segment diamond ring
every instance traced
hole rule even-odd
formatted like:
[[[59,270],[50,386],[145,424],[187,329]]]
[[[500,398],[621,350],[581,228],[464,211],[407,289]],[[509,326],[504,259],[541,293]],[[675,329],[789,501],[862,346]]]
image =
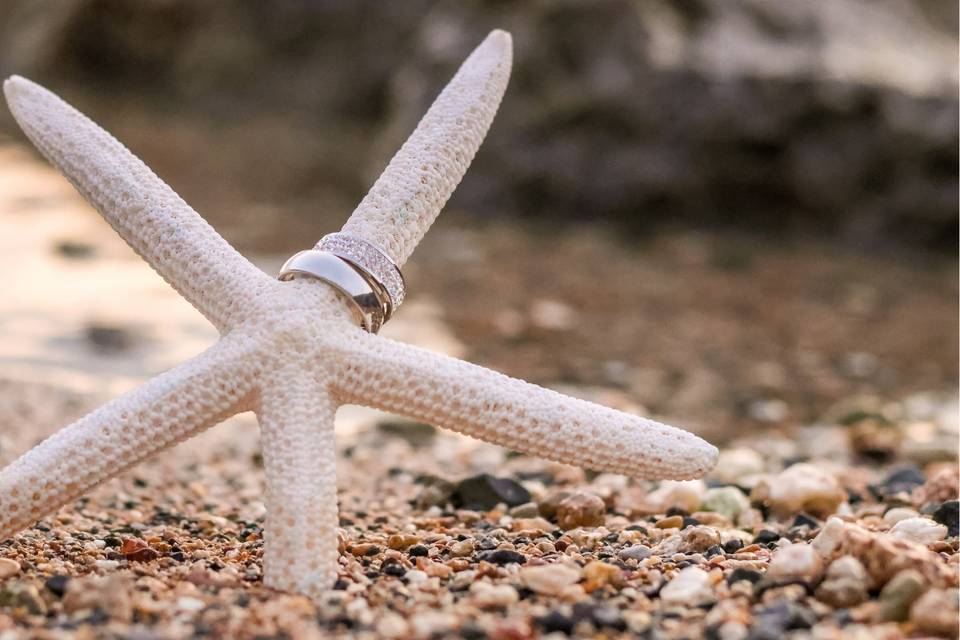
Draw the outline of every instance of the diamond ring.
[[[348,262],[360,272],[375,290],[379,289],[385,294],[387,306],[384,322],[386,322],[403,301],[405,294],[405,283],[400,269],[386,253],[373,244],[361,238],[341,233],[332,233],[323,237],[316,246],[317,250],[330,252]]]

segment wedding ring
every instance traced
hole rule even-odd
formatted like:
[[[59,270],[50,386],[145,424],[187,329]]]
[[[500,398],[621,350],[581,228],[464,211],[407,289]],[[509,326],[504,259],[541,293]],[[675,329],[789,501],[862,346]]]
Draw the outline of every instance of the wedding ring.
[[[317,250],[330,252],[347,261],[361,273],[375,290],[381,290],[386,296],[387,307],[385,321],[391,316],[394,310],[400,306],[405,296],[405,284],[401,271],[387,253],[368,241],[358,237],[340,233],[333,233],[324,236],[316,246]]]
[[[377,333],[388,317],[387,306],[383,293],[378,292],[354,266],[333,253],[314,249],[299,252],[286,261],[278,276],[279,281],[287,281],[302,276],[318,279],[332,286],[347,302],[362,328],[371,333]]]

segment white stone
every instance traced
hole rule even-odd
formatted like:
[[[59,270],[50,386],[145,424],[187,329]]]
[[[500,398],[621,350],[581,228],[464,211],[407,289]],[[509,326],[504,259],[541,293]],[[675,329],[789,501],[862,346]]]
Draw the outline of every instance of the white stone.
[[[791,466],[777,475],[765,478],[754,487],[751,498],[764,501],[777,513],[785,514],[806,511],[822,515],[833,514],[846,497],[834,475],[811,464],[800,463]]]
[[[710,474],[711,477],[721,482],[729,484],[738,484],[741,479],[745,477],[762,473],[765,467],[763,457],[753,449],[740,448],[724,449],[719,455],[716,466]]]
[[[888,510],[883,517],[883,521],[887,524],[892,526],[901,521],[910,518],[914,518],[919,516],[918,512],[909,508],[899,507]]]
[[[648,495],[647,499],[650,504],[661,512],[665,512],[672,508],[678,508],[690,512],[697,511],[706,492],[706,486],[702,480],[690,480],[688,481],[665,481],[656,489]]]
[[[581,572],[579,567],[559,563],[553,564],[524,567],[519,572],[520,581],[524,586],[533,591],[541,594],[555,596],[560,594],[569,586],[577,583],[581,578]]]
[[[691,566],[683,569],[668,583],[663,587],[660,593],[661,600],[666,604],[677,605],[697,606],[701,604],[706,604],[714,599],[713,589],[710,584],[709,574],[697,567]]]
[[[767,577],[774,580],[787,580],[792,579],[801,580],[808,583],[816,583],[823,573],[823,560],[816,550],[808,544],[798,543],[785,546],[776,551],[770,561],[767,572]]]
[[[922,517],[911,517],[899,521],[890,529],[889,534],[894,537],[922,544],[928,544],[942,540],[947,538],[948,528],[928,518]]]
[[[839,548],[843,541],[846,529],[846,523],[838,517],[833,517],[828,519],[818,534],[810,544],[823,558],[830,558]]]

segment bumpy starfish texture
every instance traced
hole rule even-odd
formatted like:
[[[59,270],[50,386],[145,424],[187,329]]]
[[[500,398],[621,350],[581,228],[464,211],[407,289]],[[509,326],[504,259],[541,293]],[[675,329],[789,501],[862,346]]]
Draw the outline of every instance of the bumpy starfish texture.
[[[4,83],[6,98],[18,123],[43,154],[64,173],[124,239],[221,332],[221,339],[209,350],[106,405],[53,435],[0,472],[0,538],[8,537],[136,463],[240,412],[254,410],[261,426],[269,511],[265,525],[264,580],[268,586],[317,596],[332,584],[337,570],[337,506],[333,420],[338,404],[356,403],[400,414],[520,451],[569,464],[646,478],[682,479],[700,476],[715,463],[717,449],[685,431],[576,399],[461,361],[371,335],[356,326],[344,301],[324,282],[304,278],[283,283],[264,274],[241,256],[161,180],[109,134],[46,89],[15,76]],[[348,221],[343,231],[371,242],[402,266],[463,176],[488,129],[508,82],[512,44],[508,33],[495,31],[471,54]]]

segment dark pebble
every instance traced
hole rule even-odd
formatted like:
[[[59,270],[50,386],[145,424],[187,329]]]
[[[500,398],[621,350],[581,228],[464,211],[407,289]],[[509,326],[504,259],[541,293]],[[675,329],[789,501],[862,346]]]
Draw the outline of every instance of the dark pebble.
[[[764,608],[755,614],[754,623],[748,631],[748,640],[780,640],[786,631],[800,629],[810,629],[818,620],[811,610],[796,603],[787,601],[780,601]]]
[[[104,542],[106,547],[122,547],[122,541],[120,537],[114,536],[108,536],[104,538]]]
[[[400,562],[391,562],[384,565],[381,570],[386,575],[397,577],[403,577],[407,571],[405,567]]]
[[[706,550],[705,555],[707,558],[711,558],[717,555],[723,554],[724,550],[721,546],[717,545],[713,545]]]
[[[758,544],[769,544],[778,541],[781,536],[773,531],[764,529],[757,534],[753,540],[753,543]]]
[[[572,618],[557,610],[553,610],[544,616],[535,619],[536,625],[542,629],[544,633],[552,633],[557,632],[569,635],[573,630],[574,622]]]
[[[347,589],[349,583],[342,579],[337,579],[333,585],[332,590],[337,591],[343,591]]]
[[[910,492],[916,487],[924,484],[925,478],[922,472],[916,467],[911,465],[897,468],[885,477],[881,483],[869,487],[871,491],[877,498],[882,498],[903,492]]]
[[[723,544],[722,546],[725,553],[730,554],[735,553],[744,547],[743,542],[738,539],[732,539]]]
[[[739,567],[735,569],[728,575],[726,581],[729,586],[738,581],[745,580],[753,584],[757,583],[764,575],[758,571]]]
[[[791,526],[792,527],[808,527],[812,529],[820,528],[821,524],[818,520],[800,512],[795,518]]]
[[[523,564],[526,562],[526,557],[522,554],[512,550],[502,549],[484,552],[479,555],[479,559],[488,562],[499,565],[504,565],[512,563]]]
[[[56,575],[47,579],[44,584],[47,589],[57,597],[62,597],[65,593],[71,577],[64,575]]]
[[[531,501],[531,495],[526,489],[516,482],[508,478],[498,478],[488,474],[482,474],[459,481],[455,486],[452,498],[456,507],[480,511],[487,511],[502,503],[508,506],[517,506]]]
[[[424,557],[428,556],[429,550],[426,546],[422,545],[414,545],[409,548],[408,553],[409,557]]]
[[[683,520],[682,528],[686,528],[692,526],[696,526],[700,524],[700,521],[692,517],[686,516],[682,518]]]
[[[955,537],[960,535],[960,526],[958,526],[960,518],[960,512],[958,512],[958,500],[952,500],[943,503],[933,512],[932,516],[934,520],[948,528],[948,537]]]

